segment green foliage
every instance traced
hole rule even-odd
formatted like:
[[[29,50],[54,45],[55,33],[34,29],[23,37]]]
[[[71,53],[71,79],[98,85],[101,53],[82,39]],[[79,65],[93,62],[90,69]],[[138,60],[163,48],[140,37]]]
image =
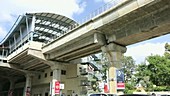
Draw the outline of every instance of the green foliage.
[[[106,71],[107,73],[108,69],[109,64],[106,54],[101,53],[103,54],[100,55],[101,59],[101,62],[100,62],[102,65],[102,69],[100,71],[102,75],[103,73],[102,80],[103,80],[107,81],[107,77],[108,79]]]
[[[133,93],[135,89],[134,85],[129,83],[125,83],[125,87],[126,85],[124,92],[127,94],[132,94]]]
[[[170,91],[168,90],[170,90],[170,86],[166,86],[166,90]]]
[[[139,64],[136,69],[136,72],[135,77],[137,78],[136,82],[142,84],[142,85],[145,89],[147,91],[153,91],[153,90],[157,91],[161,91],[170,90],[170,88],[166,86],[170,86],[170,81],[169,83],[170,79],[170,46],[169,44],[165,44],[165,51],[164,56],[154,55],[148,56],[146,59],[148,63],[149,64],[142,63],[144,64]],[[153,85],[160,86],[158,87],[153,87]]]
[[[165,51],[170,51],[170,46],[167,42],[165,45]]]
[[[105,54],[98,54],[99,58],[96,62],[96,60],[93,60],[94,65],[99,66],[97,65],[102,66],[99,70],[99,72],[93,74],[93,79],[97,81],[91,81],[91,85],[92,91],[96,93],[97,92],[101,92],[103,91],[99,88],[99,84],[98,81],[101,80],[101,78],[100,77],[96,77],[99,75],[96,76],[96,74],[101,74],[102,78],[102,82],[103,81],[107,81],[107,76],[106,72],[108,71],[108,62],[106,57]]]
[[[170,46],[167,42],[165,45],[165,51],[164,56],[168,59],[170,59]]]
[[[108,65],[104,64],[102,65],[102,69],[99,71],[103,74],[102,79],[103,80],[107,81],[107,76],[106,72],[108,71]]]
[[[168,91],[166,86],[156,86],[158,87],[154,87],[153,90],[156,91]]]
[[[136,72],[137,71],[135,75],[137,80],[136,79],[137,84],[141,84],[144,88],[146,91],[151,91],[153,86],[152,82],[150,81],[150,77],[148,76],[152,73],[148,70],[148,66],[144,63],[140,64],[137,66]]]
[[[134,59],[130,56],[123,56],[122,63],[125,76],[125,88],[124,92],[127,94],[131,94],[135,91],[135,87],[137,83],[136,82],[136,77],[135,79],[134,75],[133,71],[134,73],[136,69],[136,65]]]
[[[170,59],[170,53],[169,52],[165,52],[164,54],[165,58]]]
[[[170,60],[168,59],[164,56],[154,55],[156,56],[148,56],[147,60],[149,63],[148,67],[147,65],[150,75],[149,73],[150,79],[154,85],[161,86],[169,86],[170,84],[169,80],[170,82]]]
[[[130,82],[133,74],[133,72],[134,72],[136,67],[134,59],[130,56],[123,56],[122,63],[125,76],[125,82],[128,82],[130,79]]]
[[[97,91],[98,89],[98,87],[97,82],[92,81],[91,83],[91,87],[93,91]]]

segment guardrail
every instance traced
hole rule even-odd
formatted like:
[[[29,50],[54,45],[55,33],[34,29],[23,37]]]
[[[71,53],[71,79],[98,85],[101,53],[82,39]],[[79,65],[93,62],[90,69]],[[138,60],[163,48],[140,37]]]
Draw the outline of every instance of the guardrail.
[[[8,37],[14,29],[15,29],[22,17],[22,15],[19,15],[19,16],[9,31],[6,36],[5,36],[3,40],[1,40],[0,45],[2,45],[2,44]]]
[[[47,45],[52,42],[60,38],[61,37],[65,36],[67,33],[72,32],[70,31],[80,26],[81,25],[82,25],[89,21],[93,18],[108,10],[119,5],[120,4],[124,1],[126,0],[111,0],[111,1],[107,3],[103,6],[94,11],[87,16],[81,20],[77,21],[79,23],[74,25],[69,26],[68,30],[63,34],[60,36],[51,41],[47,42]]]
[[[77,22],[81,25],[82,24],[83,24],[93,18],[97,16],[98,15],[99,15],[104,12],[113,7],[119,5],[117,4],[123,3],[121,2],[125,0],[111,0],[111,1],[107,3],[103,6],[102,6],[96,10],[91,13],[87,16],[81,20]]]

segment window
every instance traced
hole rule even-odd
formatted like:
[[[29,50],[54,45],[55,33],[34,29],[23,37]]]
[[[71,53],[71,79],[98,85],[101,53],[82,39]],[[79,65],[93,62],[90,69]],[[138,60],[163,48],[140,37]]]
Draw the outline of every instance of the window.
[[[66,70],[61,70],[61,75],[66,75]]]
[[[44,77],[46,78],[47,77],[47,73],[45,73]]]
[[[53,76],[53,72],[50,72],[50,76]]]
[[[41,79],[41,75],[40,76],[39,74],[38,79]]]

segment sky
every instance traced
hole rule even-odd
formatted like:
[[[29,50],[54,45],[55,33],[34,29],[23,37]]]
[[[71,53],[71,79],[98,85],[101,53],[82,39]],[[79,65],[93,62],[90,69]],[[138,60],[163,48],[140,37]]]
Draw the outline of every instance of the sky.
[[[14,23],[18,16],[26,13],[41,12],[47,12],[54,13],[66,16],[75,20],[76,21],[82,20],[84,18],[97,9],[102,6],[106,3],[110,1],[111,0],[0,0],[0,25],[0,41],[3,39],[10,29]],[[165,49],[164,48],[165,43],[166,43],[170,42],[170,34],[167,35],[159,37],[149,40],[135,44],[127,46],[127,51],[125,54],[125,56],[132,56],[133,58],[136,62],[138,64],[145,61],[145,59],[147,56],[159,54],[157,55],[163,55]]]

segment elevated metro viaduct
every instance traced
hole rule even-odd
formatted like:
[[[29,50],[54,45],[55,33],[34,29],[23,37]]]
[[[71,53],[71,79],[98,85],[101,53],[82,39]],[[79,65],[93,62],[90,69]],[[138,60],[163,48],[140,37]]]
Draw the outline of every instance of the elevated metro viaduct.
[[[139,42],[163,35],[168,34],[170,31],[169,25],[170,25],[170,0],[119,0],[122,2],[117,2],[113,1],[115,5],[109,8],[100,14],[92,18],[83,24],[79,24],[72,20],[64,16],[59,15],[50,13],[28,13],[22,16],[20,16],[14,25],[11,29],[9,34],[5,37],[1,43],[1,59],[2,61],[0,65],[1,70],[0,75],[1,77],[0,90],[4,90],[8,88],[10,90],[15,88],[16,96],[20,96],[20,94],[24,94],[26,96],[26,94],[30,89],[32,95],[42,94],[42,96],[46,96],[49,91],[50,86],[49,82],[53,80],[58,80],[66,85],[64,91],[67,95],[71,95],[72,90],[76,90],[76,94],[81,94],[81,89],[78,82],[83,78],[77,77],[77,69],[76,64],[80,63],[79,58],[92,54],[100,52],[104,52],[107,54],[110,65],[109,69],[110,91],[112,93],[116,93],[116,85],[115,70],[120,64],[121,56],[126,50],[126,46]],[[3,89],[3,86],[7,84],[7,78],[10,82],[9,87]],[[67,70],[67,73],[64,77],[63,75]]]

